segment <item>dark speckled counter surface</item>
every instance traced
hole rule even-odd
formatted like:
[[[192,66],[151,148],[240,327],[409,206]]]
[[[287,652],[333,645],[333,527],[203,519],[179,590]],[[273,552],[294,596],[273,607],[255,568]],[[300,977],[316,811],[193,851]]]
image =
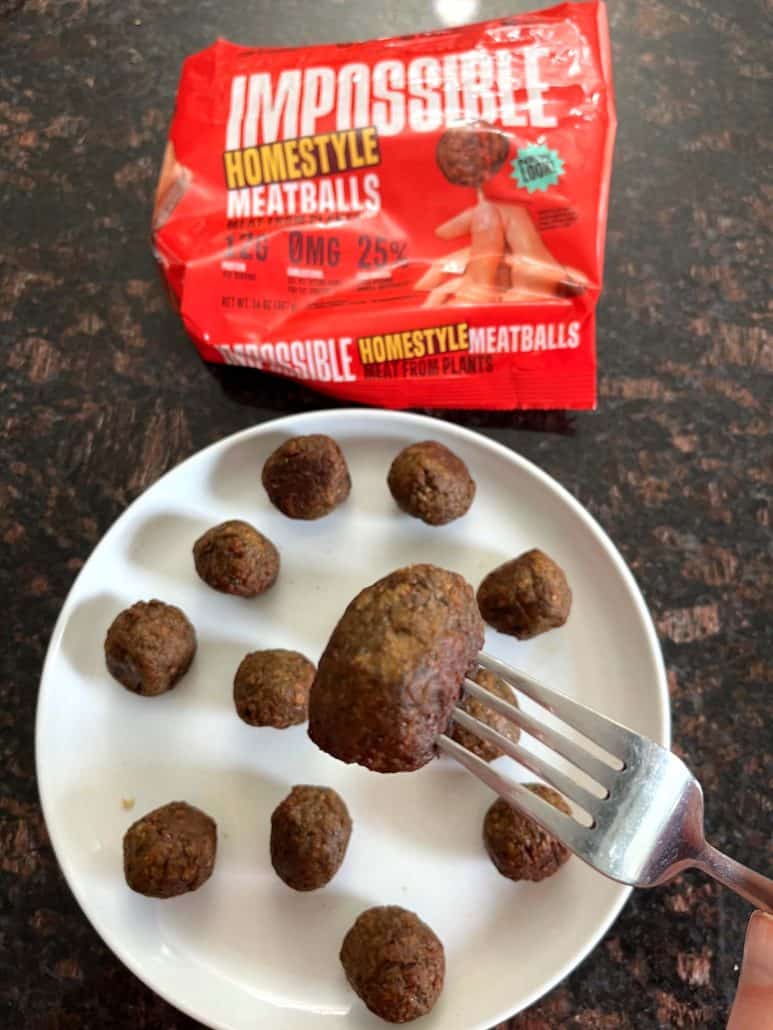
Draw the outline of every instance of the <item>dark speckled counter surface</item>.
[[[163,472],[207,443],[276,414],[325,406],[311,392],[243,370],[218,376],[201,363],[162,296],[147,238],[150,202],[182,58],[220,35],[246,43],[303,43],[431,28],[439,23],[429,0],[382,4],[336,0],[216,3],[211,0],[0,0],[0,593],[3,605],[0,690],[0,1026],[33,1030],[188,1030],[196,1025],[153,995],[113,957],[84,919],[60,875],[41,817],[34,774],[33,721],[40,668],[58,609],[90,550],[124,507]],[[534,460],[568,487],[603,524],[632,566],[654,614],[667,663],[673,705],[675,747],[699,774],[707,794],[707,830],[716,845],[748,863],[770,871],[771,784],[770,728],[773,621],[770,415],[773,355],[768,329],[770,235],[769,10],[764,0],[718,5],[707,0],[613,0],[611,9],[619,119],[607,252],[607,281],[599,315],[600,401],[596,414],[515,416],[465,415],[461,420]],[[739,899],[695,875],[633,898],[604,941],[569,979],[507,1028],[723,1027],[734,990],[748,909]],[[485,0],[478,15],[493,16],[527,8],[510,0]]]

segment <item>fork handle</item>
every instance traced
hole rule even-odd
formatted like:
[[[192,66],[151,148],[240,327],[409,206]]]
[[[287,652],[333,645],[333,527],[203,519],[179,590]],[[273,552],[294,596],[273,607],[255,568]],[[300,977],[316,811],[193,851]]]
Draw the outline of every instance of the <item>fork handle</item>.
[[[707,843],[695,864],[706,873],[741,896],[757,908],[769,914],[773,914],[773,881],[725,855]]]

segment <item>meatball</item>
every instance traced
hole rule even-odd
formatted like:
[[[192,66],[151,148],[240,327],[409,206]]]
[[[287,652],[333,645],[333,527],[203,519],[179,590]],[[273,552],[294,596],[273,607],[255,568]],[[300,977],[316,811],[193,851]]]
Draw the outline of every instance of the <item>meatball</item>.
[[[302,785],[293,787],[290,793],[274,811],[271,818],[270,855],[273,867],[279,877],[291,888],[298,891],[310,891],[325,886],[337,873],[344,859],[352,831],[352,822],[347,808],[341,797],[332,788]]]
[[[201,579],[214,589],[224,593],[245,597],[254,597],[263,593],[273,585],[277,578],[279,570],[279,554],[273,543],[247,522],[239,520],[229,520],[209,529],[195,542],[193,551],[196,570]]]
[[[147,696],[159,695],[174,687],[191,665],[197,646],[195,630],[185,615],[178,607],[155,600],[138,602],[120,613],[108,629],[104,645],[107,668],[113,677],[132,692]]]
[[[563,570],[549,557],[538,549],[533,549],[500,566],[487,575],[478,588],[477,599],[480,611],[485,621],[498,630],[521,639],[528,639],[564,624],[569,616],[572,595]]]
[[[484,843],[491,860],[502,875],[512,880],[540,881],[554,874],[569,858],[570,852],[564,845],[545,831],[530,818],[513,809],[504,799],[500,798],[492,804],[485,816],[483,830]],[[571,810],[561,794],[549,787],[539,784],[529,784],[528,789],[567,815],[571,815]]]
[[[504,716],[498,713],[474,696],[466,694],[459,706],[472,717],[492,728],[516,744],[520,737],[520,729]],[[504,753],[495,745],[483,740],[475,734],[458,725],[454,725],[450,734],[453,739],[485,761],[489,763]],[[492,694],[499,697],[514,706],[519,707],[514,693],[510,686],[487,669],[480,668],[473,678],[478,684]]]
[[[309,693],[316,670],[314,665],[299,652],[279,649],[258,651],[248,654],[239,665],[234,681],[233,697],[237,713],[243,721],[253,726],[270,726],[282,729],[305,722],[308,716],[308,701]]]
[[[323,750],[347,763],[356,762],[378,772],[410,771],[425,765],[435,754],[435,737],[446,728],[466,673],[475,668],[476,656],[483,644],[483,627],[470,585],[460,576],[426,563],[399,569],[360,592],[349,605],[325,647],[311,691],[309,706],[309,736]]]
[[[215,821],[199,809],[184,802],[172,802],[150,812],[135,822],[126,832],[123,842],[124,869],[126,881],[131,889],[146,896],[158,898],[170,898],[196,890],[208,880],[212,873],[216,854],[217,832]]]
[[[345,936],[340,953],[340,959],[349,983],[370,1011],[388,1022],[405,1023],[424,1015],[432,1009],[442,990],[445,976],[445,957],[442,943],[431,929],[413,913],[397,906],[372,907],[361,914]]]
[[[464,462],[444,445],[434,441],[426,441],[411,445],[402,450],[393,461],[388,474],[388,486],[397,504],[403,511],[433,526],[444,525],[465,514],[471,506],[475,493],[475,484]]]
[[[476,123],[468,126],[450,128],[441,135],[436,148],[436,161],[442,173],[451,184],[478,188],[489,178],[496,174],[505,162],[509,151],[509,141],[507,136],[485,123]]]
[[[289,439],[270,455],[263,467],[262,482],[271,502],[286,516],[297,519],[312,520],[326,515],[348,498],[351,482],[345,458],[337,443],[327,435],[313,434]]]

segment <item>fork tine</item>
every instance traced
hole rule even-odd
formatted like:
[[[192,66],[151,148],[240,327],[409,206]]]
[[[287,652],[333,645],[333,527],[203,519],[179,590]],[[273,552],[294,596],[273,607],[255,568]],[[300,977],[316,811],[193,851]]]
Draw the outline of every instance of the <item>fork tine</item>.
[[[527,696],[570,726],[584,734],[588,738],[625,764],[631,752],[635,751],[638,735],[613,721],[563,695],[550,690],[525,674],[480,651],[477,658],[480,665],[514,685]]]
[[[596,805],[600,799],[594,796],[582,786],[559,770],[505,737],[492,728],[457,707],[452,714],[454,722],[497,747],[507,755],[527,768],[536,775],[546,781],[583,809],[593,819]]]
[[[573,816],[568,816],[518,783],[502,776],[487,763],[444,734],[437,738],[437,748],[453,758],[515,808],[533,819],[546,831],[560,840],[573,851],[580,851],[589,831],[575,820]]]
[[[528,734],[562,756],[605,788],[608,793],[618,772],[582,747],[556,731],[539,723],[526,713],[486,690],[470,679],[464,679],[464,690],[521,728]]]

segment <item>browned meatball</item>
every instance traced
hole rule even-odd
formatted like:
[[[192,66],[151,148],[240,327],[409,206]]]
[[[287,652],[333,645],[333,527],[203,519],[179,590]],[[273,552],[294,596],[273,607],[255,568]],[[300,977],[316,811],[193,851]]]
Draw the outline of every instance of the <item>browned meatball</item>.
[[[477,599],[480,611],[485,621],[498,630],[521,639],[528,639],[564,624],[569,616],[572,595],[563,570],[549,557],[538,549],[533,549],[500,566],[487,575],[478,588]]]
[[[128,829],[123,839],[124,869],[126,881],[132,890],[150,897],[169,898],[196,890],[208,880],[213,870],[217,843],[216,822],[201,810],[184,802],[171,802],[143,816]]]
[[[237,712],[242,720],[253,726],[270,726],[282,729],[305,722],[308,716],[308,701],[309,693],[316,670],[314,665],[299,652],[279,649],[257,651],[249,654],[242,660],[235,676],[233,695]]]
[[[407,513],[433,526],[444,525],[465,514],[471,506],[475,493],[475,484],[464,462],[444,445],[435,441],[425,441],[408,446],[402,450],[393,461],[388,474],[388,486],[398,506]]]
[[[247,522],[239,520],[229,520],[209,529],[195,542],[193,550],[196,570],[201,579],[214,589],[229,594],[245,597],[254,597],[263,593],[273,585],[277,578],[279,570],[279,554],[273,543]]]
[[[490,177],[496,174],[505,162],[509,151],[509,140],[503,133],[484,123],[479,123],[468,126],[450,128],[443,133],[437,144],[436,159],[442,173],[453,184],[468,187],[479,187]]]
[[[500,798],[491,805],[484,819],[483,835],[486,849],[493,863],[502,875],[513,880],[540,881],[554,874],[569,858],[570,852],[564,845],[542,829],[530,818],[514,810],[504,799]],[[571,815],[571,810],[561,794],[549,787],[539,784],[529,784],[528,789],[567,815]]]
[[[337,443],[327,435],[313,434],[289,439],[270,455],[263,467],[262,482],[271,502],[283,513],[290,518],[310,520],[325,516],[344,501],[350,493],[351,483],[345,458]]]
[[[472,717],[490,727],[516,744],[520,737],[520,729],[504,716],[499,714],[476,697],[466,694],[459,706]],[[490,762],[504,754],[499,748],[460,726],[454,724],[451,733],[452,738],[485,761]],[[487,669],[480,668],[473,678],[483,688],[518,708],[518,703],[514,693],[510,686]]]
[[[272,814],[270,845],[271,862],[278,876],[291,888],[298,891],[315,890],[327,884],[337,873],[344,859],[352,831],[352,824],[346,804],[332,788],[302,785],[293,787],[290,793]]]
[[[180,609],[157,600],[136,603],[119,614],[108,629],[104,645],[107,668],[114,678],[131,691],[146,696],[160,695],[174,687],[188,669],[193,659],[197,645],[195,629]]]
[[[400,569],[366,588],[351,602],[335,629],[322,656],[311,691],[309,709],[309,736],[324,750],[343,761],[358,763],[379,772],[411,771],[427,763],[435,753],[435,737],[445,729],[467,671],[473,668],[483,641],[483,628],[471,588],[461,576],[424,563]]]
[[[397,906],[372,907],[361,914],[345,936],[341,949],[340,958],[349,983],[371,1012],[389,1022],[398,1024],[408,1022],[426,1014],[433,1008],[443,988],[445,972],[445,957],[442,943],[431,929],[413,913]]]

